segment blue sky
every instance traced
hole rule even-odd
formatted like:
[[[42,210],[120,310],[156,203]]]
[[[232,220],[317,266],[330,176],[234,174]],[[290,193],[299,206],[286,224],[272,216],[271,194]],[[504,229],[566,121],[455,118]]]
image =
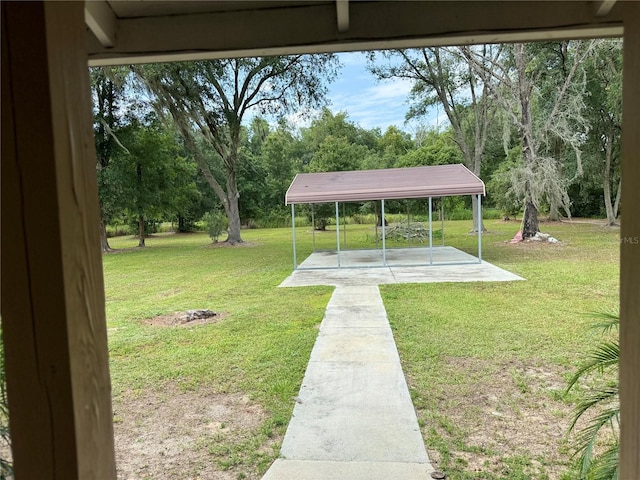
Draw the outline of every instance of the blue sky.
[[[367,60],[364,53],[356,52],[338,54],[342,66],[335,81],[328,86],[330,103],[329,107],[333,112],[346,111],[348,115],[348,119],[366,129],[379,127],[383,133],[391,124],[409,133],[413,133],[418,125],[435,126],[437,122],[435,109],[429,117],[419,121],[413,120],[405,125],[405,116],[409,106],[407,99],[413,83],[401,79],[379,81],[367,69]]]

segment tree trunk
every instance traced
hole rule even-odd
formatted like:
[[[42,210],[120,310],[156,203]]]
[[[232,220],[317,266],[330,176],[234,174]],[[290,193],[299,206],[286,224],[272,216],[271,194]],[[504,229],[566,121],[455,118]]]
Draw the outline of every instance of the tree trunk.
[[[379,201],[374,201],[374,207],[376,218],[376,227],[381,227],[382,225],[383,218],[381,212],[381,202]],[[388,227],[388,222],[385,217],[384,221],[384,225]]]
[[[108,242],[108,239],[106,229],[104,222],[104,221],[101,217],[100,220],[100,229],[101,249],[102,253],[105,253],[113,251]]]
[[[555,222],[560,220],[560,216],[558,203],[556,199],[552,198],[550,201],[549,211],[549,215],[548,217],[549,221],[553,221]]]
[[[533,194],[531,184],[534,180],[535,170],[536,154],[534,150],[535,146],[533,140],[533,123],[531,115],[531,108],[530,101],[532,86],[527,78],[526,67],[526,54],[524,44],[514,44],[514,52],[518,75],[519,99],[520,100],[522,155],[526,178],[524,188],[524,196],[525,210],[523,216],[523,226],[522,235],[524,239],[531,238],[539,231],[538,212],[537,208],[534,203]]]
[[[622,179],[620,179],[618,183],[618,188],[617,190],[615,202],[613,207],[614,217],[617,220],[619,212],[619,208],[621,197],[621,193]]]
[[[603,182],[603,187],[604,199],[608,225],[611,226],[616,224],[617,211],[614,212],[611,196],[611,164],[613,149],[613,136],[610,132],[606,139],[605,152],[605,164]]]
[[[241,225],[239,213],[239,207],[238,203],[239,195],[236,182],[235,173],[227,171],[227,204],[225,205],[225,209],[228,219],[228,228],[227,232],[228,236],[226,242],[232,245],[243,242],[241,235]]]
[[[539,230],[539,225],[538,220],[537,209],[532,202],[528,202],[525,207],[523,218],[523,226],[522,235],[524,239],[530,238],[536,235]]]
[[[145,234],[144,221],[144,217],[143,215],[139,215],[138,220],[138,230],[139,242],[138,247],[145,247]]]

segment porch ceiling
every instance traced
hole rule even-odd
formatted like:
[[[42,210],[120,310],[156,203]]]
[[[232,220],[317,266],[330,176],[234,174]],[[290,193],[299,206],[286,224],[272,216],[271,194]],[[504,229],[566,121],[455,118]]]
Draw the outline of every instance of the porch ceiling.
[[[303,1],[299,0],[247,1],[110,1],[86,1],[85,15],[87,26],[90,65],[101,65],[218,58],[227,57],[415,47],[437,45],[527,41],[622,35],[622,7],[615,0],[591,1],[393,1],[343,0]]]

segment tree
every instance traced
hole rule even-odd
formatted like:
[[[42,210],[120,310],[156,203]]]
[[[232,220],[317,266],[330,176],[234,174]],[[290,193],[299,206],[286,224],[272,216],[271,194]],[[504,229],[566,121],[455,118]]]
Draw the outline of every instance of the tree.
[[[369,153],[367,146],[351,143],[344,137],[335,137],[329,134],[320,145],[306,171],[314,172],[353,171],[359,169],[361,159]],[[313,227],[319,230],[325,230],[329,218],[333,216],[334,211],[333,204],[326,203],[315,206],[314,216],[315,224]]]
[[[412,167],[419,166],[440,165],[461,163],[463,160],[462,155],[453,138],[453,132],[449,131],[439,131],[431,129],[426,133],[421,147],[409,151],[397,159],[396,166],[401,167]]]
[[[479,176],[490,123],[493,117],[494,106],[489,84],[496,81],[488,76],[480,77],[465,59],[465,51],[473,51],[479,63],[487,63],[494,60],[499,54],[499,49],[492,46],[485,45],[478,47],[467,47],[447,48],[435,47],[412,50],[391,50],[386,52],[370,54],[369,70],[380,79],[400,78],[409,79],[414,82],[410,97],[413,103],[407,115],[408,120],[426,115],[434,104],[441,104],[453,129],[455,141],[463,155],[465,165],[475,174]],[[474,195],[473,200],[473,232],[479,224],[477,216],[477,200]],[[387,64],[382,66],[375,63],[376,55],[381,55],[387,60]]]
[[[592,157],[599,165],[607,221],[609,225],[615,225],[618,216],[621,194],[620,157],[620,144],[622,125],[622,40],[616,39],[598,41],[593,55],[587,65],[588,75],[586,106],[585,116],[589,119],[590,127],[587,144],[587,157]]]
[[[495,206],[501,211],[504,220],[514,217],[522,210],[521,198],[514,192],[513,185],[512,174],[521,169],[522,157],[522,153],[520,148],[514,147],[493,173],[490,179],[487,183],[487,191],[488,195],[493,201]]]
[[[98,183],[100,197],[100,232],[102,253],[112,250],[108,242],[105,226],[111,214],[108,207],[108,202],[105,198],[105,187],[104,182],[105,172],[109,165],[115,150],[122,147],[118,145],[117,130],[122,124],[120,112],[124,102],[124,94],[127,72],[121,67],[98,67],[90,69],[90,74],[93,102],[94,124],[94,133],[97,161]]]
[[[303,167],[307,172],[351,171],[363,168],[380,168],[379,159],[376,155],[376,148],[380,138],[378,130],[369,131],[360,127],[348,120],[346,111],[334,114],[328,109],[324,108],[307,129],[302,130],[302,145],[304,153],[302,157]],[[332,204],[319,204],[313,207],[313,214],[315,223],[314,228],[321,230],[325,229],[329,218],[333,217],[334,211]],[[309,210],[308,217],[312,216]]]
[[[207,181],[222,203],[229,222],[227,242],[233,244],[242,242],[238,201],[240,194],[237,184],[242,123],[248,111],[281,116],[295,107],[303,109],[315,107],[323,103],[326,93],[325,82],[334,79],[337,66],[336,56],[329,54],[324,54],[214,60],[186,63],[161,64],[132,67],[152,93],[157,111],[170,114],[184,140],[187,147],[196,160]],[[215,151],[225,178],[224,183],[217,181],[197,144],[198,135],[204,138],[207,146]]]
[[[119,136],[123,146],[112,158],[110,167],[105,176],[105,186],[109,190],[108,195],[112,200],[112,209],[133,220],[137,225],[140,248],[145,246],[146,224],[150,219],[162,219],[173,216],[187,205],[196,201],[199,195],[195,183],[195,165],[180,154],[180,146],[174,133],[161,125],[159,121],[149,118],[145,124],[136,119],[130,119],[129,125],[120,129]]]
[[[570,201],[567,192],[567,182],[563,181],[561,160],[553,155],[553,145],[560,141],[574,152],[577,164],[574,179],[582,174],[581,157],[581,146],[587,130],[587,123],[582,114],[584,108],[585,76],[583,62],[590,55],[594,42],[566,42],[556,51],[553,47],[559,44],[515,44],[505,46],[504,55],[489,62],[472,50],[465,50],[466,57],[477,73],[483,77],[502,107],[501,111],[518,130],[522,152],[522,167],[513,172],[514,190],[523,200],[524,207],[523,222],[523,238],[533,237],[538,231],[538,208],[545,199],[551,204],[562,205],[569,216]],[[552,64],[559,59],[563,68],[559,69]]]
[[[296,173],[300,172],[302,168],[301,161],[297,155],[295,150],[297,142],[289,128],[286,124],[282,123],[265,138],[257,162],[264,175],[263,211],[268,216],[271,212],[282,217],[289,213],[284,204],[284,199],[288,188]],[[265,207],[269,211],[264,211]]]

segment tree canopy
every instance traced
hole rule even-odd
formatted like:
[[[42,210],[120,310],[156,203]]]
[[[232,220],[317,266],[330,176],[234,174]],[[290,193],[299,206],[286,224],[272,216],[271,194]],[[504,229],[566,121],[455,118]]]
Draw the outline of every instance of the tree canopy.
[[[338,61],[333,55],[315,55],[219,60],[92,70],[97,159],[103,222],[123,221],[147,224],[168,219],[187,229],[207,212],[224,211],[228,221],[228,241],[241,242],[240,225],[283,225],[290,221],[283,196],[296,173],[464,163],[487,183],[486,207],[499,209],[505,217],[524,216],[524,237],[536,234],[539,212],[555,219],[562,215],[597,215],[614,225],[620,208],[621,46],[619,39],[510,45],[400,50],[368,54],[369,71],[380,80],[410,79],[413,86],[408,96],[410,120],[424,122],[408,134],[404,125],[367,129],[352,121],[346,111],[332,111],[326,104],[327,84],[337,75]],[[435,129],[426,122],[433,105],[441,106],[449,121]],[[309,120],[301,125],[288,122],[287,113],[307,113]],[[379,212],[374,202],[360,206],[347,206],[362,212]],[[405,208],[390,202],[387,211]],[[324,217],[319,207],[315,212],[318,222]],[[470,199],[459,208],[471,208]]]

